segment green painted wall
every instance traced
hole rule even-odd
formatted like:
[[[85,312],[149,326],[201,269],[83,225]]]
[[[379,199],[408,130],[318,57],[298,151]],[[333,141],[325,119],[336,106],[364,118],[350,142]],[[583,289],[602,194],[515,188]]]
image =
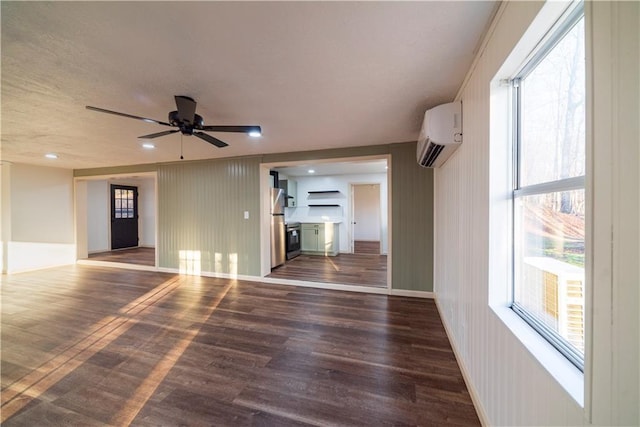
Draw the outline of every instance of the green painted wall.
[[[392,228],[391,240],[392,256],[392,281],[394,289],[433,291],[433,238],[434,234],[433,225],[433,205],[434,193],[433,170],[420,167],[416,161],[416,145],[412,144],[398,144],[390,146],[391,162]]]
[[[260,163],[271,163],[323,159],[358,157],[391,154],[391,204],[392,208],[391,229],[392,283],[394,289],[433,291],[433,171],[416,165],[415,142],[405,143],[302,152],[270,154],[259,157],[245,157],[176,163],[79,170],[74,171],[75,177],[140,172],[156,170],[158,174],[158,238],[157,243],[161,267],[180,268],[180,250],[199,254],[201,271],[260,276],[260,262],[259,177]],[[244,220],[244,211],[250,211],[250,220]]]
[[[260,272],[260,237],[259,157],[215,160],[165,165],[158,166],[158,231],[157,246],[160,266],[190,271],[197,269],[209,272],[258,276]],[[249,211],[249,219],[244,219],[244,211]]]
[[[392,285],[394,289],[425,291],[433,292],[433,209],[434,186],[433,177],[433,170],[420,167],[416,160],[416,142],[385,145],[354,147],[343,149],[273,154],[263,156],[263,163],[270,163],[322,159],[341,158],[391,154],[391,204],[392,208],[391,227]]]

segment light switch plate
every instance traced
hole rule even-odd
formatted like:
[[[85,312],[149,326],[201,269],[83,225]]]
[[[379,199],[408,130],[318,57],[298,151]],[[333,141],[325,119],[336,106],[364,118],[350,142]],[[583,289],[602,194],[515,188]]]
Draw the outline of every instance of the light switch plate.
[[[244,211],[244,219],[249,219],[249,211]]]

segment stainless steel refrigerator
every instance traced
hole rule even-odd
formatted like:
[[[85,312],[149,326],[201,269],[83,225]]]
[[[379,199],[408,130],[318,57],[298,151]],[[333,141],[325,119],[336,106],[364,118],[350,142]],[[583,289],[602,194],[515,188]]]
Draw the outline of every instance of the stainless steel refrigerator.
[[[286,258],[285,224],[284,217],[285,195],[284,190],[277,188],[271,188],[271,264],[271,268],[274,268],[284,263]]]

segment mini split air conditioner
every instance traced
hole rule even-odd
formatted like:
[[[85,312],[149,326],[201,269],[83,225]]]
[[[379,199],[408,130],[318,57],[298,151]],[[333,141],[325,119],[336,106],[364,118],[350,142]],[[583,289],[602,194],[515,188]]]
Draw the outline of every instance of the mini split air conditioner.
[[[417,161],[421,166],[430,168],[439,167],[443,164],[462,143],[462,110],[460,101],[456,101],[451,103],[440,105],[426,111],[422,127],[417,144]]]

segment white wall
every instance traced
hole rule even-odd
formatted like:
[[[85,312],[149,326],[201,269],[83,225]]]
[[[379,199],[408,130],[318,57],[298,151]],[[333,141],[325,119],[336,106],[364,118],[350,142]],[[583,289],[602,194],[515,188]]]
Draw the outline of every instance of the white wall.
[[[11,240],[11,200],[10,196],[11,192],[11,187],[10,183],[11,177],[11,163],[0,161],[0,236],[2,243],[0,250],[0,271],[4,273],[6,270],[8,251],[8,245]]]
[[[154,177],[130,177],[87,181],[87,228],[88,252],[93,253],[111,250],[110,235],[110,185],[113,184],[134,186],[138,188],[138,208],[139,246],[155,247],[156,237],[156,182]]]
[[[3,272],[9,273],[30,270],[75,262],[73,191],[72,170],[17,164],[3,165],[3,258]],[[9,178],[4,170],[7,165]]]
[[[76,255],[76,260],[81,259],[85,259],[89,256],[88,247],[88,242],[87,235],[88,231],[87,202],[87,182],[75,180],[74,183],[75,210],[74,209],[75,223]]]
[[[508,272],[508,217],[503,210],[508,194],[500,189],[499,183],[509,179],[508,151],[496,152],[492,144],[506,135],[507,121],[490,121],[497,108],[507,110],[491,92],[499,84],[493,79],[508,78],[497,74],[506,59],[519,49],[532,49],[536,39],[545,34],[538,24],[551,16],[560,3],[506,2],[501,7],[459,96],[463,103],[464,143],[441,169],[436,170],[435,206],[436,224],[435,263],[435,294],[441,314],[482,418],[491,425],[640,425],[638,356],[639,302],[639,214],[638,95],[638,53],[639,3],[587,2],[587,72],[591,79],[587,89],[592,111],[588,121],[590,156],[588,170],[595,183],[588,186],[593,214],[588,220],[587,239],[592,238],[593,255],[586,255],[591,273],[586,281],[594,286],[589,293],[592,320],[588,327],[584,385],[577,398],[584,392],[584,408],[532,354],[490,303],[497,300],[506,300],[505,285]]]
[[[74,235],[72,171],[65,169],[51,168],[20,164],[14,164],[12,168],[11,191],[11,208],[12,240],[24,242],[60,243],[74,243]]]
[[[601,425],[640,425],[640,240],[640,50],[640,2],[588,2],[592,21],[587,36],[591,35],[591,49],[587,52],[594,62],[591,79],[593,121],[591,130],[593,156],[591,164],[593,179],[593,218],[590,225],[593,234],[592,285],[591,301],[593,318],[592,344],[590,349],[592,360],[589,373],[592,386],[589,391],[594,423]]]
[[[100,180],[98,181],[87,181],[87,245],[89,253],[103,252],[110,250],[109,232],[110,226],[109,222],[110,216],[110,201],[109,186],[107,180]]]
[[[156,189],[155,180],[151,178],[139,180],[138,188],[139,192],[139,245],[147,247],[155,247],[156,243]]]
[[[381,251],[386,254],[388,250],[388,199],[387,174],[362,174],[323,176],[295,177],[288,178],[297,181],[297,208],[285,208],[286,220],[307,222],[336,220],[340,222],[339,230],[340,236],[340,252],[350,252],[352,227],[351,222],[351,184],[375,183],[380,185],[380,193]],[[339,190],[339,194],[320,196],[309,196],[308,191],[322,191],[325,190]],[[341,207],[330,207],[324,208],[308,207],[310,203],[323,204],[339,204]]]

